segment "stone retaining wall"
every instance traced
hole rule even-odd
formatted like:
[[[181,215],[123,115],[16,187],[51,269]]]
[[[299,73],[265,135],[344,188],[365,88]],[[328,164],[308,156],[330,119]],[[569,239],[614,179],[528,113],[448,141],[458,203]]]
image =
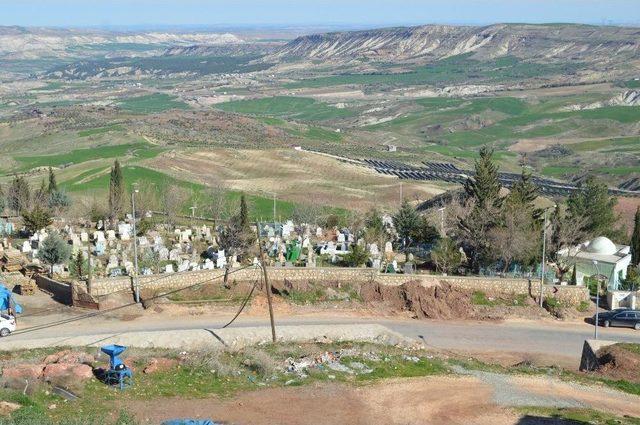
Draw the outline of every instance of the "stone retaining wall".
[[[537,297],[540,291],[539,282],[525,279],[512,279],[429,275],[425,274],[405,275],[381,274],[371,269],[359,268],[268,268],[269,279],[274,283],[293,282],[312,282],[320,284],[330,282],[352,283],[360,285],[375,282],[385,285],[400,285],[409,281],[420,281],[421,285],[430,286],[446,282],[458,287],[474,291],[480,291],[490,294],[527,294]],[[148,276],[141,276],[139,280],[141,289],[153,290],[168,290],[186,287],[201,283],[222,282],[223,270],[202,270],[198,271]],[[543,292],[545,297],[552,296],[567,304],[576,305],[583,301],[589,301],[588,290],[584,287],[544,285]],[[131,290],[132,286],[130,277],[95,279],[92,284],[92,295],[99,297],[116,292]],[[257,268],[231,270],[228,281],[245,282],[260,279],[261,271]]]

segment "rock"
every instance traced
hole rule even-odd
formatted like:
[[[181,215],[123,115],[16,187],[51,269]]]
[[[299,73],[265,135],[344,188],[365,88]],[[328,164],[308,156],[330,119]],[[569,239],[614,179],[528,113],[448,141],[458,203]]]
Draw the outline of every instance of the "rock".
[[[54,378],[63,377],[72,377],[82,381],[90,379],[93,377],[93,371],[90,366],[83,364],[61,363],[53,363],[55,364],[50,364],[45,367],[43,374],[45,381],[49,381]]]
[[[95,362],[95,358],[91,355],[84,352],[76,352],[69,350],[64,350],[59,352],[52,354],[48,356],[44,359],[44,364],[48,365],[57,363],[74,364],[91,364]]]
[[[43,371],[45,368],[45,364],[20,364],[13,366],[4,368],[2,376],[6,379],[14,379],[29,380],[34,381],[38,379],[43,375]]]
[[[145,368],[144,367],[143,373],[148,374],[170,370],[178,365],[178,361],[173,359],[163,358],[152,358]]]
[[[0,401],[0,416],[7,416],[9,415],[20,408],[22,406],[16,403],[15,403],[4,401]]]

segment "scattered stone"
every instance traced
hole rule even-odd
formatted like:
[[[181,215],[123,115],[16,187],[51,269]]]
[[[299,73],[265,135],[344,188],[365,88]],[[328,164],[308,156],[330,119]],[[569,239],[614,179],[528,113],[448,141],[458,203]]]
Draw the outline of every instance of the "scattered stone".
[[[15,411],[21,408],[20,404],[4,401],[0,401],[0,416],[7,416],[14,412]]]
[[[152,358],[145,368],[144,367],[143,373],[148,374],[170,370],[178,365],[178,361],[174,359],[162,358]]]
[[[80,381],[84,381],[93,378],[93,371],[91,367],[85,364],[57,363],[47,365],[44,369],[43,375],[44,381],[50,381],[53,379],[61,377],[72,377]]]
[[[2,376],[6,379],[18,379],[25,380],[34,381],[38,379],[43,375],[43,371],[45,368],[45,364],[19,364],[17,365],[8,367],[4,367]]]

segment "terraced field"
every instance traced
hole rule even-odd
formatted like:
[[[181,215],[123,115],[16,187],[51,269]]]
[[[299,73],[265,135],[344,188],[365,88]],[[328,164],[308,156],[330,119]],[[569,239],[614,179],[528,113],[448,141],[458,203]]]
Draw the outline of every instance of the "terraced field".
[[[257,99],[234,101],[218,104],[216,108],[229,112],[252,115],[274,117],[311,121],[321,121],[351,117],[355,115],[353,111],[347,109],[334,107],[310,98],[306,98],[283,96],[276,96],[276,97]]]

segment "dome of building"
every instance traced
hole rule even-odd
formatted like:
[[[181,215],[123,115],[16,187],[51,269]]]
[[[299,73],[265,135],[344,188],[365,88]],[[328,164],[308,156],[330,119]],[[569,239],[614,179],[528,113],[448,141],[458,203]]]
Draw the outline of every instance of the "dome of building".
[[[587,246],[586,250],[591,253],[605,255],[611,255],[615,254],[618,250],[615,244],[609,239],[601,236],[593,239]]]

